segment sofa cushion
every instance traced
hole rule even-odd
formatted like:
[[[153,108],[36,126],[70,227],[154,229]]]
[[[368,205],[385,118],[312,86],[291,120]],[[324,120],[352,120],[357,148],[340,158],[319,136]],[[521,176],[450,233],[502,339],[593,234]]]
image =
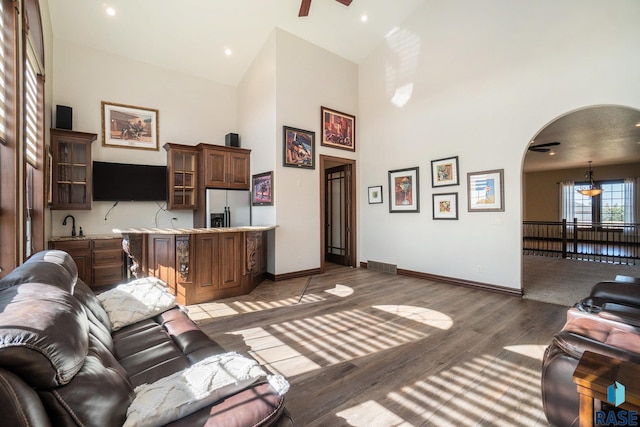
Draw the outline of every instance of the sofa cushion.
[[[119,285],[114,288],[99,294],[97,297],[107,313],[111,323],[111,330],[116,331],[125,326],[133,324],[142,320],[148,319],[169,309],[177,305],[175,297],[169,290],[165,283],[156,278],[150,277],[135,280],[126,284]]]
[[[161,379],[153,383],[140,385],[135,390],[136,395],[127,412],[127,420],[124,427],[162,425],[181,418],[247,388],[261,378],[266,378],[267,374],[254,360],[236,353],[231,352],[212,356],[193,365],[187,369]],[[278,376],[283,382],[282,395],[288,390],[288,385],[284,379]]]
[[[87,318],[81,305],[71,294],[54,286],[40,283],[23,283],[0,292],[0,366],[15,373],[21,377],[32,387],[42,389],[67,384],[81,368],[88,351],[88,325]]]

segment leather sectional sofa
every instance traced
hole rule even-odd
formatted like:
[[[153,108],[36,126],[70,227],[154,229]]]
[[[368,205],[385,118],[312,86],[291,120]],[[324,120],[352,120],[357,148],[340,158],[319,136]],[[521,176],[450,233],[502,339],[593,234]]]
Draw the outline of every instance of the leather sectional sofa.
[[[576,386],[573,382],[573,374],[584,352],[589,351],[622,360],[640,364],[640,282],[631,278],[618,276],[616,280],[601,282],[595,285],[588,296],[567,311],[567,320],[561,331],[553,337],[551,345],[547,348],[543,359],[542,372],[542,395],[544,411],[550,425],[558,427],[579,426],[579,397]]]
[[[42,251],[0,280],[0,400],[1,424],[14,426],[122,426],[126,419],[128,409],[135,397],[134,389],[141,384],[150,383],[186,369],[211,356],[225,352],[220,346],[208,338],[178,306],[152,317],[112,332],[108,315],[92,290],[77,277],[76,265],[67,253],[60,251]],[[275,391],[269,382],[261,381],[207,405],[166,424],[173,427],[194,426],[292,426],[293,422],[284,406],[284,397]]]

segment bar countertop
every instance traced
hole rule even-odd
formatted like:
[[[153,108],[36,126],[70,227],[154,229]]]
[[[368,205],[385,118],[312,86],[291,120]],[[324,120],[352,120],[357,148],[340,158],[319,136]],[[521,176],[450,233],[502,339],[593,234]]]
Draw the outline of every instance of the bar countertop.
[[[275,229],[278,225],[265,225],[263,226],[247,226],[231,227],[209,228],[139,228],[117,229],[112,230],[114,233],[123,234],[193,234],[218,233],[245,232],[257,232]]]

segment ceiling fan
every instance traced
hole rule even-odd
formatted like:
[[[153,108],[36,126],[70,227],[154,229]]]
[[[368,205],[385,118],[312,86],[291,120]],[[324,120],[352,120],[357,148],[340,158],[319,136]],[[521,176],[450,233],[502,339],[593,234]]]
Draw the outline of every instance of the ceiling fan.
[[[311,3],[311,0],[302,0],[300,9],[299,14],[298,16],[301,17],[308,16]],[[348,6],[351,4],[352,0],[335,0],[342,4],[346,6]]]
[[[548,147],[556,146],[562,144],[559,142],[550,142],[548,143],[533,145],[528,147],[528,150],[536,152],[549,152],[552,150]]]

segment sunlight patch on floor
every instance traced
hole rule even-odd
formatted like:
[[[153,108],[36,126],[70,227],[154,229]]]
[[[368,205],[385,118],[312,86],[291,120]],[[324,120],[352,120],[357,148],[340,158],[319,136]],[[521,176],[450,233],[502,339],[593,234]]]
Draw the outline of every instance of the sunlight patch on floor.
[[[399,391],[388,394],[389,402],[379,402],[385,413],[391,408],[399,413],[411,413],[423,420],[418,424],[444,426],[464,426],[493,425],[497,426],[534,425],[544,419],[540,401],[540,371],[519,365],[512,361],[485,354],[408,386],[402,387]]]
[[[326,301],[325,297],[315,294],[307,294],[301,302],[298,301],[299,297],[292,297],[284,299],[272,301],[266,301],[254,300],[236,301],[229,303],[213,302],[197,304],[188,306],[189,317],[194,321],[198,321],[235,315],[292,306],[299,304],[305,304]]]
[[[453,319],[449,316],[439,311],[433,310],[427,308],[414,306],[402,305],[381,305],[372,307],[407,319],[413,320],[442,330],[447,330],[453,326]]]
[[[342,298],[347,297],[353,294],[354,292],[353,288],[344,285],[338,284],[334,287],[334,288],[323,291],[330,294],[331,294],[335,296],[342,297]]]
[[[519,345],[505,346],[504,349],[510,351],[529,357],[542,361],[543,359],[544,353],[548,345],[532,345]]]
[[[413,425],[406,422],[399,416],[388,410],[378,403],[371,400],[337,413],[337,416],[344,419],[350,426],[359,427],[374,427],[378,426],[383,427],[410,427]]]
[[[273,374],[281,374],[286,377],[290,377],[301,374],[321,368],[322,367],[305,356],[262,328],[253,328],[228,333],[242,336],[245,343],[250,349],[249,354],[255,358],[261,365],[266,366]]]

